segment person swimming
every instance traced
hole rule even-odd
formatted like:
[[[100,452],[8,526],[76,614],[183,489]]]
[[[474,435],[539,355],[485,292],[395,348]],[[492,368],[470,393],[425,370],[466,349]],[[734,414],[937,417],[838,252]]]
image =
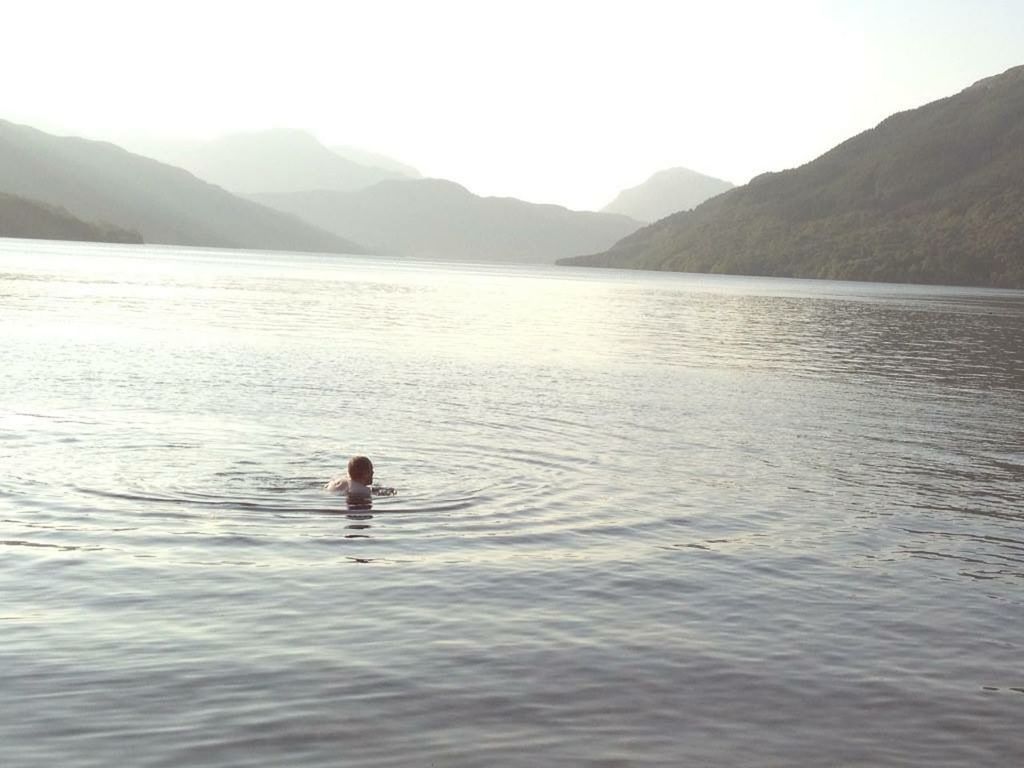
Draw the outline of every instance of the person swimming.
[[[326,485],[326,489],[333,492],[346,493],[349,497],[368,498],[372,495],[373,471],[373,465],[369,458],[361,455],[351,457],[347,466],[347,476],[330,480]]]

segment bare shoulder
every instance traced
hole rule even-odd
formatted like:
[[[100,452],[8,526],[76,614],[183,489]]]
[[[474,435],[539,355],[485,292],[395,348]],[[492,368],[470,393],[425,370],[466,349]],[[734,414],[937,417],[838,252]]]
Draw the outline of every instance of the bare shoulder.
[[[348,477],[341,477],[330,480],[325,487],[328,491],[337,492],[347,492],[350,484]]]

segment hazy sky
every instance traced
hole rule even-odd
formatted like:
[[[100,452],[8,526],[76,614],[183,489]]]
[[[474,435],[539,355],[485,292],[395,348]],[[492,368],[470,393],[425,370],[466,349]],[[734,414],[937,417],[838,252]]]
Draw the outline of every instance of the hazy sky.
[[[1019,0],[953,0],[695,2],[532,0],[307,2],[303,1],[34,1],[3,4],[1,118],[52,130],[114,140],[131,135],[209,137],[233,131],[280,127],[305,128],[326,143],[352,144],[394,156],[432,175],[458,180],[474,191],[587,208],[603,206],[619,189],[639,183],[656,170],[680,165],[740,183],[761,172],[799,165],[892,113],[952,94],[976,80],[1024,62],[1024,3]]]

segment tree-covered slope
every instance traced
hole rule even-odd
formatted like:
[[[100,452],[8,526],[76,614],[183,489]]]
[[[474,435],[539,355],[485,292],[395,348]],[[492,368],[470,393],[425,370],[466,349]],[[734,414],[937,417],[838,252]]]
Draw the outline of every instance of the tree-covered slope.
[[[127,243],[142,243],[142,238],[138,233],[99,223],[83,221],[62,209],[12,195],[0,193],[0,237],[104,242]]]
[[[800,168],[759,176],[748,184],[711,199],[690,212],[678,213],[636,232],[602,253],[562,260],[564,264],[775,276],[1024,287],[1024,66],[972,85],[958,94],[891,117]]]
[[[233,195],[184,171],[126,151],[112,144],[69,137],[59,137],[28,127],[0,120],[0,191],[66,209],[78,218],[105,222],[140,233],[147,243],[263,249],[359,253],[363,248],[286,214]]]
[[[689,210],[708,199],[732,188],[732,183],[696,172],[686,168],[678,167],[659,171],[638,186],[623,190],[613,201],[603,208],[604,212],[619,213],[640,221],[653,222],[679,211]]]
[[[534,204],[511,198],[479,197],[456,183],[437,179],[388,180],[368,188],[352,192],[312,191],[287,195],[259,195],[253,199],[300,216],[315,225],[352,238],[380,252],[424,258],[527,263],[552,263],[561,254],[606,248],[641,224],[622,215],[574,211],[559,206]]]

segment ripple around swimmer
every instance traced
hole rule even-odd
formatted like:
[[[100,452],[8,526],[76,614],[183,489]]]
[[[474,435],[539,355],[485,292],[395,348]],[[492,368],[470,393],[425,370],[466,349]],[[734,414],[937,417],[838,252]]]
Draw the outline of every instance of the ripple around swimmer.
[[[373,766],[698,765],[1021,765],[1020,688],[1021,324],[1024,294],[592,271],[426,268],[362,258],[193,253],[139,246],[128,260],[98,261],[108,246],[1,244],[27,252],[10,271],[48,276],[2,282],[0,431],[21,439],[0,441],[0,581],[4,626],[0,689],[15,705],[0,722],[0,752],[13,765],[118,765],[127,744],[155,765],[334,765],[340,759]],[[359,510],[321,488],[355,452],[371,454],[381,483],[400,492]],[[67,263],[52,264],[34,248],[67,252]]]

